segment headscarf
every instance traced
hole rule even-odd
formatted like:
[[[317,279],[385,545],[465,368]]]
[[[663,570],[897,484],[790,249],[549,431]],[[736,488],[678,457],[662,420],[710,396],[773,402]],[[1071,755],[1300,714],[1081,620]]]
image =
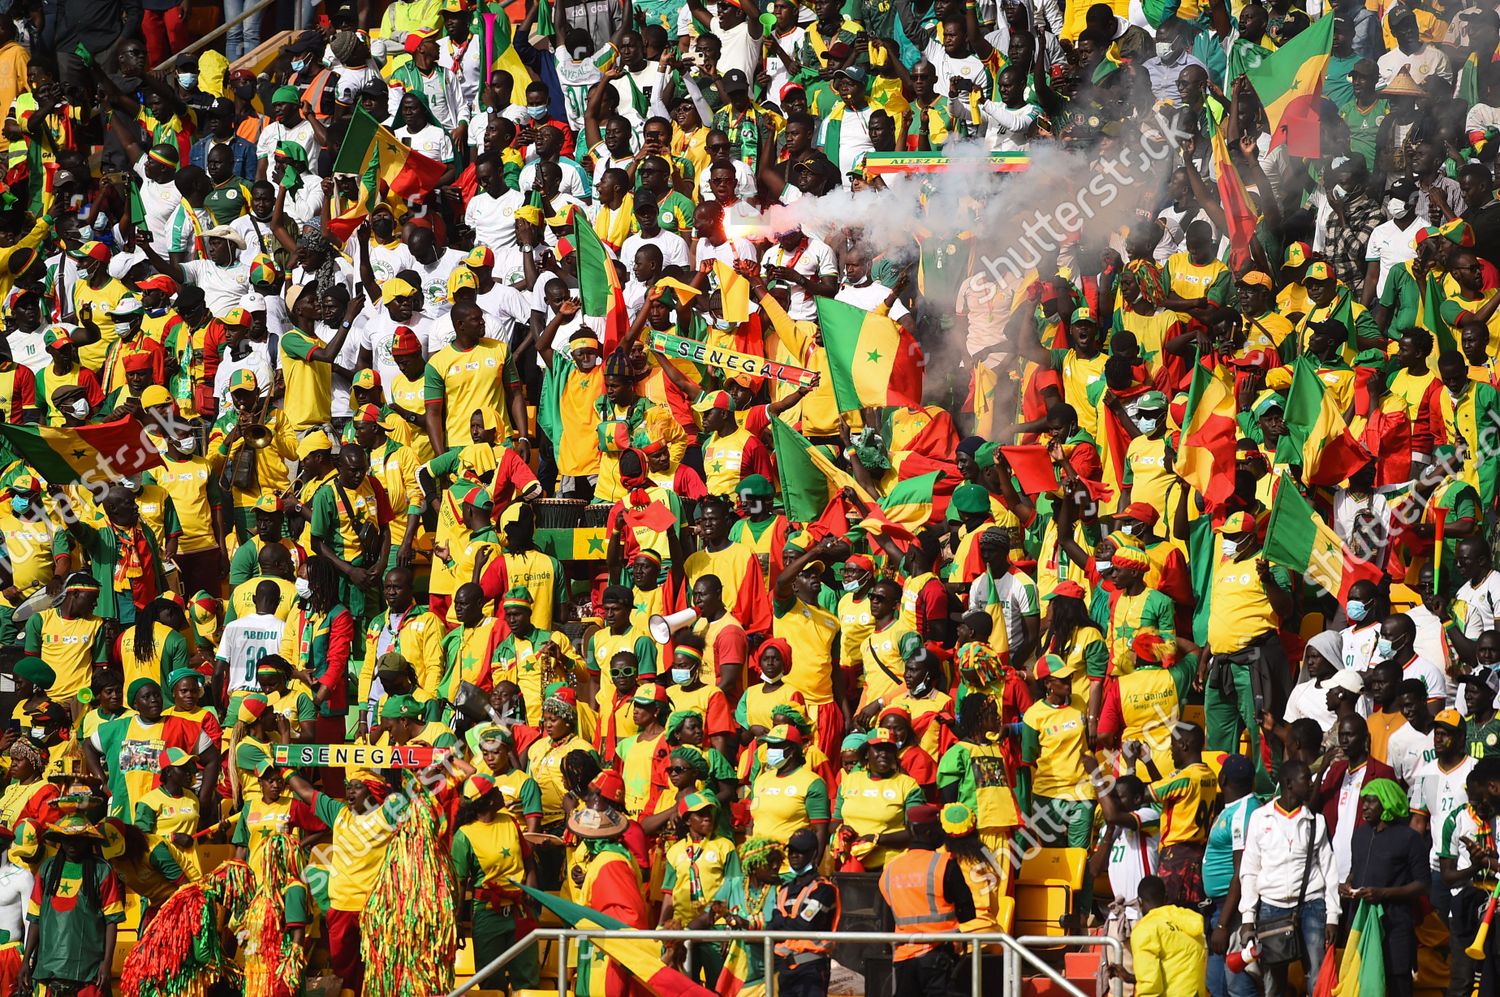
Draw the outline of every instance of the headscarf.
[[[1378,778],[1366,783],[1360,791],[1360,797],[1374,797],[1382,804],[1381,820],[1388,822],[1409,817],[1410,809],[1407,794],[1398,783],[1388,778]]]
[[[864,749],[870,736],[864,732],[857,732],[846,735],[841,743],[840,751],[858,751]]]
[[[802,734],[805,740],[811,739],[813,732],[812,723],[805,713],[792,703],[783,703],[773,707],[771,713],[773,725],[783,723],[793,726]]]
[[[313,275],[312,287],[315,294],[320,300],[324,293],[331,290],[338,282],[339,277],[331,245],[320,231],[309,228],[304,230],[298,235],[297,247],[312,253],[321,253],[323,261]]]
[[[756,652],[755,659],[756,670],[760,670],[760,662],[767,648],[774,647],[779,651],[783,662],[783,669],[781,677],[784,679],[791,671],[793,659],[790,643],[785,638],[773,637],[763,642]]]
[[[687,719],[694,716],[703,719],[703,711],[695,709],[673,711],[669,716],[665,725],[665,735],[669,742],[674,740],[678,732]]]
[[[1317,652],[1320,657],[1337,667],[1342,659],[1342,638],[1338,631],[1326,630],[1315,635],[1307,641],[1304,651],[1302,667],[1298,681],[1310,680],[1310,676],[1306,664],[1306,652],[1309,650]]]
[[[48,756],[45,751],[27,738],[19,738],[12,745],[9,752],[12,758],[28,762],[38,777],[43,775],[48,762]]]
[[[961,646],[956,653],[956,661],[960,672],[968,672],[973,675],[976,685],[980,687],[989,687],[998,679],[1004,666],[998,652],[984,643],[972,641]]]
[[[704,754],[694,746],[684,745],[673,749],[669,757],[673,760],[682,762],[693,770],[696,777],[700,783],[706,781],[710,771],[708,761]]]

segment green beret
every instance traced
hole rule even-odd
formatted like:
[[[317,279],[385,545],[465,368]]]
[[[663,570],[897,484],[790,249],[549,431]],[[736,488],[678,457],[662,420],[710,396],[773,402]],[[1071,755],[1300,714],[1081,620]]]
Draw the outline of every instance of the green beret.
[[[962,514],[977,514],[989,512],[991,506],[989,492],[981,485],[971,482],[964,482],[954,490],[951,501],[956,511]]]
[[[288,85],[282,85],[273,91],[271,103],[289,103],[300,104],[301,95],[296,87]]]
[[[131,682],[127,688],[126,703],[132,706],[138,694],[148,687],[155,688],[159,696],[162,692],[160,683],[153,678],[142,676]]]
[[[980,445],[975,452],[974,457],[975,464],[981,468],[994,466],[1001,444],[992,441]]]
[[[55,671],[40,658],[32,655],[19,660],[14,667],[14,673],[16,677],[43,689],[50,688],[56,681]]]
[[[183,667],[179,667],[171,672],[168,677],[167,687],[171,689],[175,688],[178,683],[184,679],[194,679],[201,683],[205,680],[201,672],[191,668]]]
[[[735,491],[742,497],[760,497],[769,498],[774,495],[774,490],[770,481],[764,476],[760,474],[753,474],[741,479]]]

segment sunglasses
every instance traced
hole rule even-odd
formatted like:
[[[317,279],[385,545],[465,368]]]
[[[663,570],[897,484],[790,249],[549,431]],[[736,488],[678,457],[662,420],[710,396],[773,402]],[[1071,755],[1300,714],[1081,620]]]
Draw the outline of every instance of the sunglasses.
[[[609,670],[612,678],[616,679],[628,677],[635,677],[638,673],[633,669],[616,669],[612,668]]]
[[[681,765],[674,766],[670,766],[666,769],[669,774],[681,774],[688,771],[686,767]]]

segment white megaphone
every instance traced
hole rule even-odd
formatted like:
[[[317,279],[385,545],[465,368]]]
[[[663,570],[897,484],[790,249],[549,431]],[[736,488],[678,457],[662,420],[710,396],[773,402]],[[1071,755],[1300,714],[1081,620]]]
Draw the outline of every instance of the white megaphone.
[[[648,628],[651,635],[658,644],[665,645],[669,643],[675,634],[692,626],[698,618],[698,612],[691,607],[666,615],[655,614],[651,616],[648,623]]]

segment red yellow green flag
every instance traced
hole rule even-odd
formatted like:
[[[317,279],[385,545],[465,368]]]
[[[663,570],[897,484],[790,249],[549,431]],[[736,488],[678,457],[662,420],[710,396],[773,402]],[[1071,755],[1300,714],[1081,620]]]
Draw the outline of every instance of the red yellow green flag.
[[[1270,124],[1271,149],[1285,143],[1290,154],[1304,158],[1319,158],[1321,154],[1321,123],[1319,115],[1323,84],[1331,54],[1335,18],[1328,13],[1254,66],[1247,66],[1245,74],[1259,97]]]
[[[1210,510],[1220,509],[1233,492],[1237,433],[1236,409],[1233,386],[1228,370],[1211,358],[1206,361],[1201,358],[1195,365],[1185,413],[1185,426],[1176,459],[1176,472],[1203,496]]]
[[[1334,997],[1360,997],[1364,995],[1386,993],[1386,984],[1383,955],[1383,908],[1378,904],[1360,900],[1356,909],[1339,969],[1339,979],[1333,990]]]
[[[1336,485],[1347,479],[1369,461],[1370,455],[1352,434],[1331,393],[1320,377],[1315,363],[1304,356],[1296,362],[1284,412],[1287,434],[1278,441],[1277,462],[1302,465],[1302,481],[1309,485]]]
[[[377,176],[394,195],[405,200],[431,191],[446,170],[443,164],[414,151],[399,140],[391,130],[378,122],[357,104],[333,165],[333,173],[346,173],[364,176],[372,161],[376,164]]]
[[[817,297],[816,304],[837,405],[843,411],[854,411],[862,408],[921,404],[925,357],[921,349],[909,333],[886,315],[879,315],[830,298]]]
[[[1212,148],[1221,203],[1224,210],[1230,245],[1230,266],[1237,274],[1246,269],[1251,261],[1251,249],[1259,217],[1236,167],[1230,159],[1229,150],[1222,131],[1216,131],[1212,139]]]
[[[694,982],[682,973],[666,964],[661,957],[661,943],[652,940],[600,933],[579,944],[577,993],[606,994],[603,978],[595,979],[598,961],[590,958],[589,948],[596,949],[615,962],[657,997],[717,997],[714,992]],[[610,931],[628,931],[626,924],[583,905],[516,883],[523,891],[571,927]]]
[[[1344,600],[1350,587],[1358,580],[1367,579],[1378,584],[1382,575],[1381,569],[1371,563],[1357,559],[1288,478],[1282,478],[1274,495],[1263,551],[1265,559],[1305,575],[1327,592]]]
[[[110,422],[73,427],[58,427],[0,424],[0,434],[33,471],[50,484],[60,485],[84,481],[107,481],[123,478],[163,464],[160,453],[148,439],[142,426],[134,417],[128,415]]]
[[[614,263],[604,245],[582,211],[575,211],[572,216],[573,232],[573,245],[578,255],[577,270],[579,281],[579,295],[584,316],[602,318],[606,321],[601,351],[607,356],[622,339],[628,328],[628,317],[618,276]]]

